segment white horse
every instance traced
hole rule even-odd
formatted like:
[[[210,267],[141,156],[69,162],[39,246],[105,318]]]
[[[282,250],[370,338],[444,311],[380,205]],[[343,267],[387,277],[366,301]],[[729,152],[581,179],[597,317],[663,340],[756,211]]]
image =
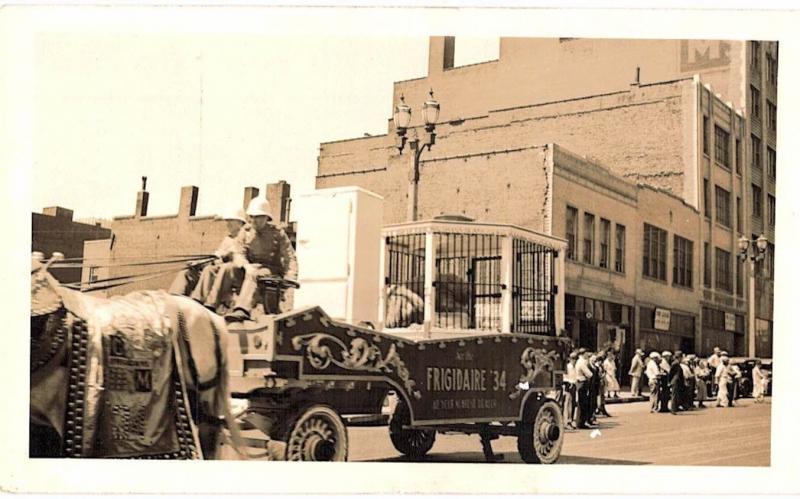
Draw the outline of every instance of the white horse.
[[[75,427],[74,405],[81,406],[80,416],[87,406],[80,401],[94,397],[97,411],[121,410],[105,400],[115,379],[103,379],[104,368],[102,348],[108,348],[108,337],[104,343],[102,336],[117,324],[130,324],[129,317],[135,317],[148,327],[153,324],[166,324],[162,343],[152,342],[154,335],[144,336],[146,343],[139,344],[140,352],[156,352],[148,359],[159,359],[159,348],[172,352],[175,359],[163,360],[172,366],[165,379],[172,380],[163,385],[170,393],[182,394],[190,414],[182,414],[175,427],[184,428],[182,442],[200,443],[191,447],[191,452],[158,455],[158,457],[214,458],[221,442],[223,422],[227,425],[235,447],[240,448],[242,440],[230,411],[228,373],[225,354],[227,330],[224,320],[190,299],[161,292],[138,292],[111,299],[101,299],[62,287],[46,268],[60,255],[56,254],[46,265],[37,254],[32,260],[31,287],[31,336],[30,453],[32,457],[88,457],[106,455],[103,440],[80,445],[83,452],[76,453],[75,435],[86,431],[81,426]],[[146,419],[152,407],[141,407],[139,413],[138,428],[147,427],[147,432],[160,434],[166,424],[156,424]],[[84,360],[88,374],[77,379],[76,361],[81,355],[93,357]],[[145,439],[141,456],[152,455]],[[116,361],[141,362],[138,358],[117,357]],[[143,382],[146,391],[155,381],[145,377]],[[171,405],[180,406],[179,396]]]

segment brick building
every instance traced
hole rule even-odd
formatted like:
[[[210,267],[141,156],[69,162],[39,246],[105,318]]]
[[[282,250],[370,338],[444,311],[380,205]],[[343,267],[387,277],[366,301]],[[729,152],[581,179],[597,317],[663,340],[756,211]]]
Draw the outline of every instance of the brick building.
[[[227,232],[225,221],[214,215],[197,216],[196,212],[199,190],[196,186],[186,186],[181,188],[178,213],[174,215],[158,216],[147,216],[149,193],[145,190],[138,192],[134,215],[114,217],[110,224],[111,230],[107,240],[87,243],[82,280],[87,283],[94,280],[133,275],[140,276],[143,280],[113,288],[99,293],[105,295],[123,294],[142,289],[167,289],[176,273],[172,272],[145,279],[147,274],[155,274],[180,267],[180,263],[166,263],[162,265],[126,266],[130,262],[155,262],[168,260],[172,257],[190,255],[208,255],[214,252]],[[266,185],[266,196],[270,201],[273,219],[286,230],[290,238],[294,241],[294,224],[289,222],[290,208],[290,185],[284,181]],[[257,187],[245,187],[242,204],[245,208],[250,200],[260,194]]]
[[[442,104],[435,147],[423,154],[418,189],[419,218],[457,212],[482,221],[511,223],[567,238],[571,242],[567,273],[567,314],[572,336],[588,347],[624,335],[626,352],[634,346],[676,349],[706,353],[716,344],[735,354],[746,354],[746,267],[738,263],[737,239],[764,232],[770,243],[763,276],[757,280],[758,355],[771,355],[772,281],[772,243],[774,239],[774,111],[778,45],[771,43],[711,41],[561,40],[501,39],[499,60],[457,68],[452,67],[454,39],[431,38],[429,74],[424,78],[395,83],[393,107],[404,94],[406,103],[418,109],[431,87]],[[385,223],[406,220],[412,158],[397,151],[392,120],[386,135],[320,144],[317,188],[357,185],[385,196]],[[769,126],[761,128],[750,112],[753,101],[770,108]],[[418,117],[408,133],[425,137]],[[765,175],[761,170],[764,156],[769,155]],[[756,85],[764,91],[759,94],[748,90]],[[764,69],[754,59],[769,60]],[[769,216],[759,215],[769,203]]]
[[[89,241],[107,239],[110,235],[110,230],[102,227],[98,224],[89,224],[73,221],[73,211],[62,207],[48,207],[43,209],[43,213],[32,213],[32,251],[41,251],[47,259],[55,252],[62,252],[66,258],[82,258],[84,254],[84,243]],[[74,268],[52,268],[53,275],[62,283],[71,283],[81,281],[81,270],[79,266]]]

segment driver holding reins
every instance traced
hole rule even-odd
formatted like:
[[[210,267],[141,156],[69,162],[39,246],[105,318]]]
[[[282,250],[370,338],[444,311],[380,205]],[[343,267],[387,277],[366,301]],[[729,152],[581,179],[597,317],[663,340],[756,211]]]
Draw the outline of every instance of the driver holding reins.
[[[255,305],[259,277],[273,276],[293,280],[297,279],[297,262],[295,253],[290,241],[284,230],[273,224],[268,200],[264,197],[258,197],[251,200],[246,213],[250,218],[251,226],[240,232],[236,239],[230,268],[244,269],[244,275],[238,297],[234,304],[232,312],[225,316],[227,322],[239,322],[249,319],[251,310]],[[289,291],[284,293],[271,289],[266,292],[264,307],[266,313],[274,313],[287,310],[289,303]],[[221,301],[221,295],[214,296],[216,290],[230,288],[221,282],[222,286],[215,286],[208,298],[206,303],[218,305]],[[241,279],[241,273],[226,271],[219,278],[232,281]]]

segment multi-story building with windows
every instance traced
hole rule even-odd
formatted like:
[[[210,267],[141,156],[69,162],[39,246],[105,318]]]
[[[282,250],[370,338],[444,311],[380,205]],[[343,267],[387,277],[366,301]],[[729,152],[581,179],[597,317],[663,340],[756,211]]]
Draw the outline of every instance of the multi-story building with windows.
[[[734,354],[746,354],[747,268],[738,258],[738,238],[764,233],[771,243],[757,282],[757,355],[770,355],[774,222],[775,131],[766,130],[750,116],[755,107],[775,117],[776,99],[777,44],[713,41],[541,39],[501,39],[499,60],[453,68],[454,39],[431,38],[428,77],[395,83],[393,106],[403,98],[418,110],[431,87],[442,106],[435,147],[423,154],[417,189],[419,218],[428,218],[444,213],[460,213],[479,220],[513,223],[567,239],[567,327],[578,342],[591,347],[608,341],[649,348],[677,348],[706,354],[716,344]],[[411,158],[397,151],[392,120],[386,135],[320,144],[317,187],[356,185],[384,195],[386,223],[406,220]],[[419,117],[409,132],[425,137]]]

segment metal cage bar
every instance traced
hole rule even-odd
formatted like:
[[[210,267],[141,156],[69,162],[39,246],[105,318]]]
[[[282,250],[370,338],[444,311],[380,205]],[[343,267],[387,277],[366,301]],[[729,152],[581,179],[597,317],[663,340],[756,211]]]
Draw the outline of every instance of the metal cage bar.
[[[533,242],[515,238],[513,245],[514,275],[513,279],[512,306],[513,312],[512,331],[519,333],[529,333],[547,335],[555,335],[555,299],[556,293],[554,273],[556,250]]]

